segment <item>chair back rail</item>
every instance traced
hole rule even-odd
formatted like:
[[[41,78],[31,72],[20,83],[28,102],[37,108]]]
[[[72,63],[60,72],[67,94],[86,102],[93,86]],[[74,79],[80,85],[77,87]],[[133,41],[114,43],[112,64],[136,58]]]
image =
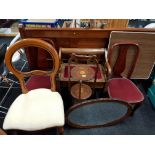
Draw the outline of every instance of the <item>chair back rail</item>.
[[[114,74],[111,76],[115,77],[119,77],[123,76],[121,75],[124,71],[126,67],[126,65],[127,53],[131,51],[127,50],[131,47],[133,47],[134,53],[135,54],[129,69],[127,74],[127,78],[131,78],[131,76],[133,72],[139,56],[140,48],[139,50],[139,45],[137,43],[127,42],[122,42],[120,43],[116,43],[114,44],[110,47],[108,56],[109,64],[111,64],[111,63],[113,52],[118,52],[116,60],[113,66],[113,67],[112,71],[113,70],[112,74]],[[115,48],[119,48],[118,49],[114,51]]]

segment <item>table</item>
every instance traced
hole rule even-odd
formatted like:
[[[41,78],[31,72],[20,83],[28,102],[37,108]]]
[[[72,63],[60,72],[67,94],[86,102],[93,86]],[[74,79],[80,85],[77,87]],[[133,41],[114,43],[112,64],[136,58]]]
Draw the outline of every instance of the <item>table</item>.
[[[77,65],[79,66],[75,66],[71,71],[71,75],[73,79],[78,80],[92,80],[90,79],[94,78],[95,74],[95,72],[92,68],[87,65]]]
[[[92,68],[87,65],[86,65],[82,64],[84,65],[79,65],[74,67],[71,71],[71,73],[70,73],[73,79],[81,82],[79,82],[79,83],[72,86],[71,89],[71,94],[74,98],[79,99],[85,99],[89,98],[92,94],[92,90],[90,86],[86,84],[83,84],[82,81],[87,81],[92,79],[95,78],[95,72]]]

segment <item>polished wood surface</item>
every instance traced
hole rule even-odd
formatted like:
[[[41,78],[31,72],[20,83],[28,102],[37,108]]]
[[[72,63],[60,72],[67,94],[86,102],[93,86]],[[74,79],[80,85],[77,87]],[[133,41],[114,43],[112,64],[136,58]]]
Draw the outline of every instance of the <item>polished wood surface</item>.
[[[74,98],[79,99],[83,99],[81,100],[88,99],[92,94],[92,90],[90,86],[86,84],[80,83],[78,83],[72,86],[70,92],[71,90],[71,94]]]
[[[66,54],[70,54],[74,53],[79,54],[86,54],[87,56],[87,54],[91,55],[89,54],[102,55],[104,53],[105,49],[103,48],[60,48],[60,53]]]
[[[139,43],[141,52],[140,55],[140,61],[138,61],[134,72],[131,78],[135,78],[146,79],[149,77],[154,61],[155,54],[154,53],[154,37],[155,29],[137,28],[107,28],[103,29],[77,28],[26,28],[22,25],[19,25],[19,30],[22,38],[40,38],[44,39],[47,38],[53,41],[55,46],[55,48],[58,52],[60,48],[108,48],[109,40],[110,38],[110,45],[117,42],[118,41],[130,41]],[[37,62],[35,60],[31,60],[32,65],[32,67],[34,62]],[[118,34],[119,33],[123,33],[124,30],[125,35],[122,35]],[[116,32],[118,33],[114,35],[114,31],[118,31]],[[37,49],[33,49],[34,54],[36,50]],[[128,35],[128,33],[132,33],[132,35]],[[143,36],[142,34],[148,34]],[[110,36],[111,32],[113,32],[112,35],[111,34]],[[30,48],[29,51],[31,50]],[[36,58],[31,58],[34,59]],[[145,68],[144,70],[142,69]]]
[[[108,46],[108,45],[110,34],[113,31],[118,31],[137,32],[155,32],[155,29],[133,28],[112,28],[100,29],[80,28],[26,28],[22,25],[19,25],[19,30],[22,38],[30,38],[28,37],[37,38],[47,38],[52,40],[54,41],[56,50],[59,50],[59,48],[104,48]]]
[[[59,51],[59,56],[60,60],[62,63],[67,62],[71,55],[73,53],[81,55],[96,55],[99,61],[100,59],[103,63],[104,61],[105,50],[107,49],[103,48],[60,48]]]
[[[92,79],[95,75],[95,71],[90,67],[87,65],[77,65],[79,66],[75,66],[71,71],[71,74],[72,78],[79,80],[88,80]]]
[[[135,28],[112,28],[100,29],[80,28],[27,28],[20,24],[19,26],[19,30],[22,38],[47,38],[52,40],[54,41],[56,50],[59,50],[59,48],[64,48],[62,47],[69,48],[103,48],[108,46],[108,45],[110,34],[113,31],[118,31],[137,32],[155,32],[155,29]]]

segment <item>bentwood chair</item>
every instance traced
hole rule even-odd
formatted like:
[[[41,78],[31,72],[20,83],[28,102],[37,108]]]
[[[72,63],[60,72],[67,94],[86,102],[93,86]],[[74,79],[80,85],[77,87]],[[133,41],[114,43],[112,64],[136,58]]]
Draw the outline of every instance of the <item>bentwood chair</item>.
[[[22,39],[14,44],[8,49],[5,57],[5,61],[8,68],[18,79],[20,83],[22,91],[22,94],[17,97],[10,107],[7,113],[3,123],[3,129],[5,130],[9,130],[13,129],[14,130],[33,131],[42,130],[44,129],[56,127],[59,133],[59,134],[63,134],[64,130],[63,128],[64,124],[64,112],[63,101],[60,94],[56,91],[56,86],[55,77],[58,71],[59,67],[59,58],[57,52],[53,47],[53,46],[48,43],[45,41],[38,39]],[[21,48],[25,48],[26,47],[36,47],[41,48],[45,50],[49,53],[52,58],[53,62],[53,67],[51,71],[36,70],[25,72],[21,72],[19,71],[12,65],[11,60],[13,55],[17,50]],[[36,76],[34,75],[48,76],[50,77],[51,87],[51,89],[43,88],[34,89],[30,91],[29,92],[25,84],[24,78],[27,77]],[[40,83],[42,82],[41,80]]]
[[[139,45],[136,43],[126,43],[122,42],[120,43],[116,43],[112,45],[109,49],[108,54],[108,60],[110,65],[112,69],[112,72],[110,76],[111,76],[107,84],[107,88],[110,98],[121,100],[128,102],[128,104],[132,106],[132,114],[133,114],[135,110],[139,107],[144,99],[144,97],[140,90],[137,87],[130,79],[135,67],[136,63],[138,59],[139,53],[140,52]],[[130,61],[127,58],[127,56],[129,52],[132,52],[133,58],[133,60],[129,63],[131,64],[128,64],[126,63]],[[123,73],[128,66],[128,69],[126,73],[127,77],[123,77]],[[116,54],[115,52],[117,52],[117,54],[114,59],[113,55]]]

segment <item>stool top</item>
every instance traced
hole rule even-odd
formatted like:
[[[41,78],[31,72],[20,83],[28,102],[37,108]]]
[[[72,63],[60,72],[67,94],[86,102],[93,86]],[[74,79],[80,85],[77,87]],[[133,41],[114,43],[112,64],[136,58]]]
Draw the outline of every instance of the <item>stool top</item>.
[[[85,84],[81,84],[81,95],[80,96],[82,97],[79,98],[80,84],[79,83],[74,85],[71,87],[71,94],[74,98],[78,99],[86,99],[90,97],[92,93],[92,91],[91,87]]]
[[[95,72],[92,68],[87,65],[78,65],[80,66],[76,66],[71,70],[71,74],[72,78],[79,80],[92,80],[90,79],[94,78],[95,74]]]

